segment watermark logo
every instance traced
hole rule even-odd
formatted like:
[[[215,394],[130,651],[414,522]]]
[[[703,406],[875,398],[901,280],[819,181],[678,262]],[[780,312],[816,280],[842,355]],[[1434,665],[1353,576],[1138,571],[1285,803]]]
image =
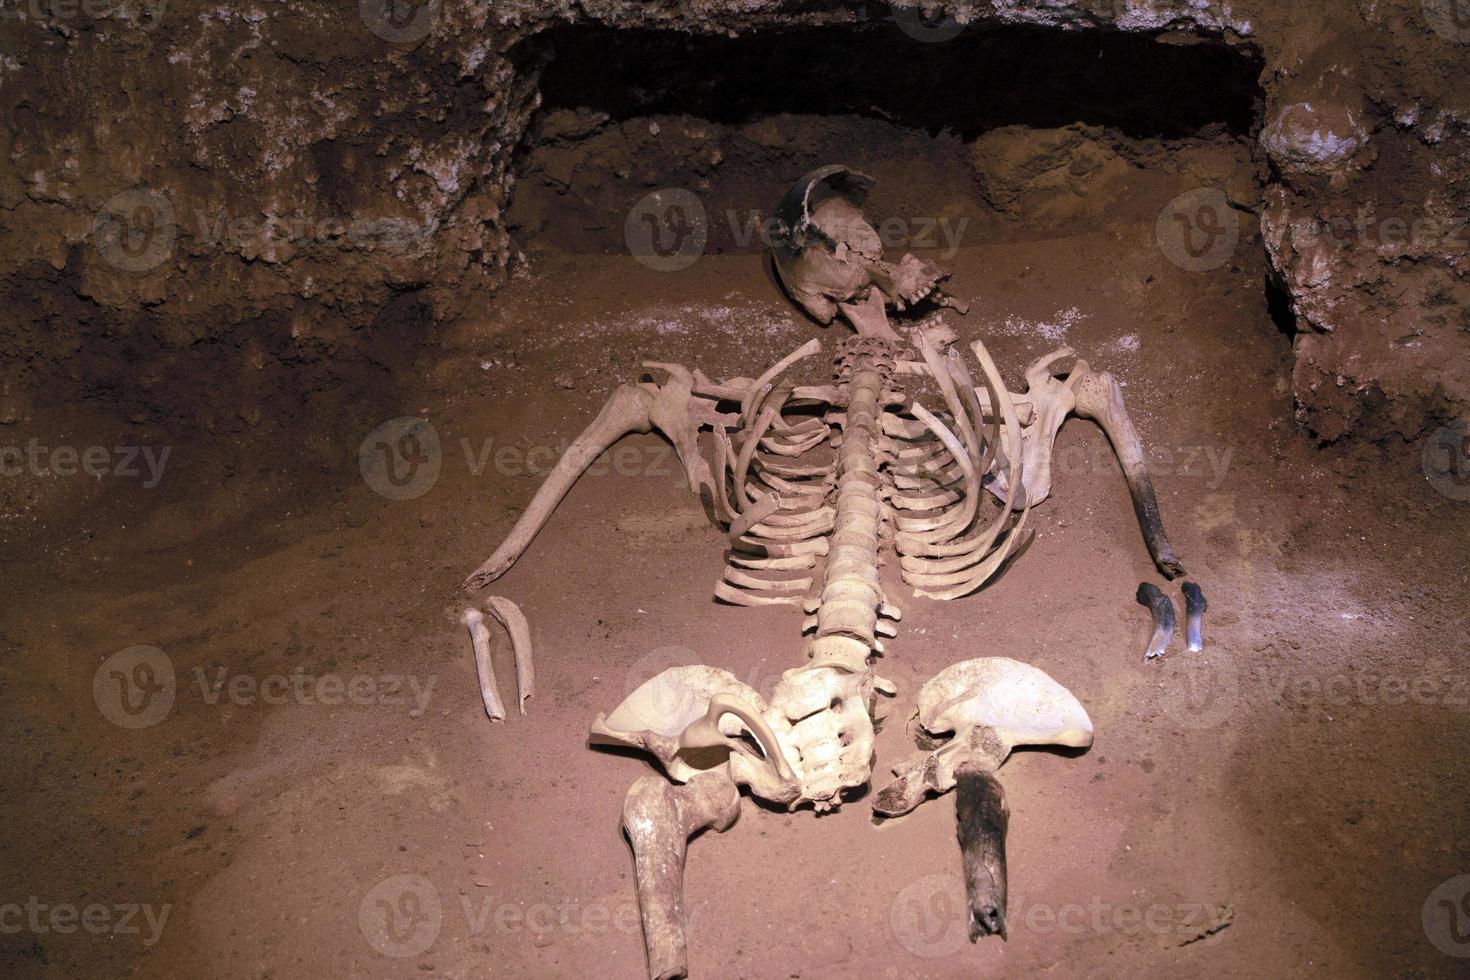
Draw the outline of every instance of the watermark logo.
[[[101,714],[110,722],[124,729],[141,729],[161,723],[169,713],[175,700],[176,678],[172,660],[158,647],[140,645],[127,648],[114,654],[102,663],[94,675],[92,687],[94,700]]]
[[[1191,729],[1202,730],[1217,727],[1235,711],[1241,698],[1239,675],[1231,660],[1219,657],[1207,658],[1198,654],[1185,654],[1173,660],[1184,667],[1183,673],[1167,678],[1160,687],[1147,685],[1148,697],[1157,702],[1165,713],[1177,723]]]
[[[708,666],[708,661],[690,647],[671,645],[654,649],[640,657],[629,666],[624,679],[624,698],[647,685],[643,703],[647,714],[652,717],[665,717],[686,710],[695,695],[691,687],[678,678],[662,676],[669,670],[687,666]],[[758,694],[774,690],[781,680],[785,671],[758,662],[738,674],[733,668],[728,670],[738,684]]]
[[[892,19],[902,32],[915,40],[925,43],[942,43],[958,37],[966,27],[942,7],[930,5],[899,6],[892,5]]]
[[[1446,709],[1463,713],[1470,707],[1470,675],[1455,671],[1447,661],[1435,660],[1425,664],[1421,672],[1410,675],[1379,674],[1359,671],[1321,676],[1288,677],[1278,670],[1256,669],[1259,686],[1275,706],[1281,708],[1301,708],[1312,706],[1341,710],[1412,705]]]
[[[337,247],[371,251],[410,253],[421,248],[439,228],[439,219],[418,220],[394,217],[345,216],[309,214],[299,210],[289,216],[271,214],[258,218],[247,215],[233,215],[223,208],[211,214],[201,210],[195,214],[198,241],[212,247],[236,247],[245,257],[264,256],[272,258],[289,254],[300,248]]]
[[[1457,501],[1470,501],[1470,419],[1461,418],[1442,426],[1429,437],[1422,452],[1422,468],[1428,482],[1441,495]]]
[[[963,882],[954,875],[937,874],[924,877],[906,886],[897,896],[890,907],[889,924],[894,936],[907,951],[919,957],[938,958],[951,955],[963,948],[967,940],[967,903]]]
[[[443,918],[440,896],[432,882],[420,875],[406,874],[392,877],[378,883],[364,895],[359,908],[359,926],[361,934],[375,951],[392,958],[405,958],[419,955],[428,950],[438,938]]]
[[[438,480],[442,463],[442,449],[437,431],[427,419],[411,416],[392,419],[375,428],[361,443],[358,453],[359,468],[365,482],[375,493],[392,500],[404,500],[416,498],[428,492]]]
[[[1020,896],[1012,899],[1007,919],[1013,930],[1023,930],[1040,935],[1057,933],[1076,936],[1090,934],[1100,935],[1119,934],[1130,936],[1149,935],[1178,937],[1181,945],[1197,941],[1217,934],[1230,926],[1236,913],[1233,905],[1208,902],[1153,902],[1145,905],[1131,902],[1114,903],[1099,895],[1092,895],[1086,904],[1079,902],[1027,904]]]
[[[426,38],[442,13],[443,0],[430,0],[424,3],[416,3],[409,0],[359,0],[360,16],[373,34],[386,41],[396,44],[414,44]]]
[[[1457,958],[1470,958],[1470,875],[1460,875],[1444,882],[1434,889],[1424,903],[1421,914],[1421,921],[1425,934],[1435,948],[1449,956]]]
[[[151,904],[128,902],[109,905],[95,902],[80,907],[69,902],[49,903],[32,894],[24,904],[17,902],[0,904],[0,934],[13,935],[21,933],[71,935],[80,931],[95,936],[142,936],[143,945],[150,947],[158,942],[172,909],[171,903],[156,907]]]
[[[49,448],[33,436],[25,445],[0,446],[0,477],[15,478],[27,474],[37,477],[70,477],[83,474],[99,480],[107,476],[119,478],[140,478],[143,489],[153,489],[159,485],[172,450],[168,445],[158,448],[150,446],[95,446],[81,447],[65,445]]]
[[[682,188],[665,188],[650,193],[639,199],[630,210],[625,221],[624,236],[629,251],[642,265],[660,272],[678,271],[693,265],[704,253],[709,234],[708,219],[704,205],[696,195]]]
[[[114,18],[126,21],[137,20],[139,28],[146,32],[153,31],[161,21],[167,7],[167,0],[143,0],[135,3],[130,0],[0,0],[0,22],[7,19],[28,20],[44,25],[55,22],[84,19],[94,21]]]
[[[299,667],[290,674],[274,673],[261,677],[240,673],[231,673],[228,667],[218,667],[211,673],[200,666],[192,670],[203,702],[212,707],[224,702],[237,707],[249,708],[259,704],[278,706],[293,703],[301,705],[407,707],[409,718],[419,718],[426,711],[438,679],[433,674],[422,680],[417,674],[358,674],[349,676],[333,673],[312,676]]]
[[[1235,213],[1222,190],[1213,186],[1192,190],[1173,199],[1159,213],[1156,224],[1156,240],[1161,251],[1176,266],[1190,272],[1207,272],[1223,266],[1233,255],[1240,236]]]
[[[146,188],[139,188],[120,193],[107,201],[94,222],[94,243],[103,260],[118,270],[133,273],[143,273],[153,270],[172,256],[177,232],[174,209],[170,198],[162,192]]]
[[[658,648],[636,661],[626,676],[626,695],[643,688],[639,713],[645,717],[666,717],[679,716],[697,701],[694,689],[680,678],[666,673],[674,668],[699,664],[694,651],[678,646]]]
[[[1426,19],[1432,29],[1446,39],[1457,43],[1470,43],[1470,0],[1422,0],[1422,8]]]

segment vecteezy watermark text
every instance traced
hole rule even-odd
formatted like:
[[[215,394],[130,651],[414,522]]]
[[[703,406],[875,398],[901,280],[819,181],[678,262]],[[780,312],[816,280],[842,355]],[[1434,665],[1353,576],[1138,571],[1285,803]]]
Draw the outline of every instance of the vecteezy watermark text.
[[[412,674],[359,674],[348,676],[332,673],[314,675],[298,669],[289,674],[270,674],[260,677],[242,673],[231,673],[228,667],[218,667],[210,671],[197,666],[193,671],[204,704],[215,706],[223,701],[235,706],[250,707],[259,704],[277,706],[289,703],[327,705],[392,706],[411,705],[408,716],[417,718],[425,712],[438,678],[431,674],[425,681]]]
[[[409,716],[417,719],[426,711],[438,677],[388,673],[310,673],[301,667],[288,672],[259,675],[235,672],[226,666],[194,667],[191,672],[202,702],[208,706],[228,705],[245,709],[259,705],[278,706],[290,703],[303,705],[407,707]],[[92,686],[95,704],[106,719],[124,729],[141,729],[159,724],[170,714],[181,687],[171,658],[157,647],[142,645],[127,648],[108,657],[95,671]]]
[[[395,216],[296,212],[289,214],[234,214],[226,209],[194,212],[192,229],[181,220],[170,194],[142,186],[116,194],[98,210],[93,231],[94,244],[103,261],[120,271],[141,274],[150,272],[174,257],[180,231],[192,231],[193,245],[240,253],[245,259],[285,260],[297,251],[310,248],[333,248],[401,254],[419,250],[439,228],[438,218],[420,220]]]
[[[131,479],[142,478],[142,486],[147,489],[154,489],[161,481],[172,447],[132,446],[99,446],[79,447],[67,445],[48,447],[33,437],[23,445],[0,446],[0,476],[14,478],[27,474],[40,477],[67,477],[84,475],[99,479],[108,476]]]
[[[162,19],[169,0],[0,0],[0,20],[27,20],[39,23],[63,21],[116,19],[129,22],[136,20],[143,31],[152,31]]]
[[[1086,902],[1032,903],[1015,893],[1011,894],[1005,917],[1012,935],[1023,930],[1041,935],[1060,933],[1070,935],[1105,934],[1177,936],[1181,944],[1219,933],[1234,920],[1234,905],[1209,902],[1113,902],[1100,895],[1092,895]],[[953,874],[934,874],[914,881],[899,892],[890,908],[889,925],[896,939],[909,953],[926,958],[943,958],[966,948],[968,908],[962,881]]]
[[[285,245],[294,249],[312,245],[340,246],[345,244],[358,249],[379,248],[406,251],[431,236],[439,227],[438,218],[422,222],[399,218],[345,218],[334,215],[313,215],[298,211],[291,215],[268,215],[264,216],[232,215],[224,208],[211,215],[202,211],[196,214],[199,240],[211,246],[228,245],[257,254]]]
[[[446,450],[435,427],[425,418],[406,416],[383,422],[365,437],[358,450],[359,469],[365,483],[373,491],[391,500],[408,500],[424,495],[436,484],[446,461]],[[477,441],[462,436],[457,443],[470,476],[481,477],[488,471],[507,477],[545,477],[558,468],[579,466],[582,460],[568,454],[572,442],[564,437],[553,444],[501,444],[494,435]],[[686,477],[671,445],[657,441],[648,445],[619,445],[601,454],[579,471],[582,476],[596,478],[611,474],[622,477],[648,477],[672,481],[681,485]],[[454,458],[453,450],[447,450],[450,461]]]
[[[1350,674],[1292,677],[1280,671],[1256,668],[1257,681],[1277,707],[1317,705],[1341,708],[1414,705],[1446,707],[1463,711],[1470,706],[1470,675],[1447,670],[1437,671],[1426,670],[1411,676],[1379,673],[1368,671]]]
[[[1403,248],[1411,251],[1438,250],[1462,254],[1470,250],[1470,217],[1455,216],[1443,218],[1422,214],[1381,213],[1363,205],[1352,216],[1340,215],[1329,218],[1304,217],[1293,220],[1290,226],[1293,245],[1302,249],[1314,243],[1337,249],[1359,244],[1374,248]]]
[[[624,239],[629,251],[640,263],[657,271],[679,271],[692,265],[706,252],[713,238],[740,251],[766,250],[783,242],[788,232],[781,221],[756,209],[727,209],[722,213],[723,226],[714,223],[700,196],[683,188],[662,188],[641,197],[630,209],[624,222]],[[940,258],[947,261],[956,255],[972,219],[968,216],[934,215],[930,216],[890,216],[878,220],[872,225],[885,249],[939,250]]]
[[[557,901],[526,904],[501,900],[492,894],[477,900],[461,890],[459,898],[464,934],[475,938],[493,931],[502,934],[524,933],[539,937],[554,933],[574,937],[598,937],[611,932],[634,936],[642,929],[637,905],[630,899],[612,903],[566,897]],[[382,880],[365,893],[359,905],[359,929],[365,940],[377,953],[394,958],[406,958],[424,953],[435,943],[446,923],[445,905],[433,881],[419,874],[401,874]],[[698,912],[691,910],[685,926],[692,929]]]
[[[172,908],[169,903],[155,908],[152,904],[129,902],[109,904],[94,902],[79,906],[69,902],[49,903],[32,894],[25,902],[0,903],[0,934],[68,935],[83,933],[95,936],[143,936],[143,945],[151,947],[159,940]]]

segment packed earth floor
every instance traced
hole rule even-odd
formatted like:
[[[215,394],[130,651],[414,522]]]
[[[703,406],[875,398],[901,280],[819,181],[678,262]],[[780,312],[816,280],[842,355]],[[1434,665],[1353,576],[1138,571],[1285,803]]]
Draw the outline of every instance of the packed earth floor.
[[[508,642],[493,651],[512,716],[492,726],[480,703],[458,583],[498,545],[554,457],[644,360],[681,362],[714,377],[751,376],[813,336],[836,343],[782,298],[756,249],[707,255],[677,273],[654,271],[627,255],[548,248],[528,254],[514,280],[475,315],[384,359],[393,369],[392,403],[343,410],[333,424],[267,434],[178,436],[163,423],[60,408],[5,431],[7,444],[171,447],[162,472],[65,478],[52,472],[13,494],[4,536],[7,602],[0,606],[4,743],[0,895],[27,897],[43,927],[0,937],[0,970],[9,976],[415,977],[638,976],[644,968],[630,853],[617,828],[624,792],[647,762],[586,747],[588,722],[667,665],[707,662],[762,690],[800,657],[799,611],[725,607],[710,598],[726,548],[658,435],[633,436],[575,487],[527,553],[491,590],[522,605],[537,641],[538,691],[524,715],[514,712]],[[900,688],[879,734],[876,779],[914,751],[907,723],[917,687],[956,660],[1001,654],[1041,666],[1082,700],[1097,729],[1090,751],[1018,753],[1003,770],[1010,806],[1010,939],[966,943],[951,796],[876,827],[865,799],[822,817],[746,805],[736,826],[692,843],[686,885],[694,976],[1449,976],[1460,962],[1446,955],[1436,888],[1470,869],[1470,689],[1466,655],[1469,505],[1425,478],[1421,445],[1318,445],[1292,422],[1289,331],[1270,310],[1258,238],[1217,269],[1190,273],[1160,256],[1155,217],[1186,181],[1147,176],[1085,226],[1050,234],[996,223],[952,252],[909,246],[955,270],[949,291],[974,303],[968,316],[945,315],[963,341],[982,337],[1014,390],[1026,363],[1064,343],[1118,378],[1151,457],[1165,521],[1183,562],[1210,599],[1203,652],[1142,662],[1150,618],[1132,597],[1140,580],[1158,581],[1105,436],[1083,419],[1061,430],[1053,497],[1030,516],[1037,540],[992,586],[955,603],[915,600],[886,567],[887,587],[905,614],[881,668]],[[419,416],[437,441],[410,493],[365,477],[358,450],[379,423]],[[148,725],[117,711],[104,661],[135,646],[159,649],[175,679],[172,704]],[[52,906],[105,907],[95,929],[50,918]],[[387,934],[364,927],[376,902],[390,902],[403,927]]]

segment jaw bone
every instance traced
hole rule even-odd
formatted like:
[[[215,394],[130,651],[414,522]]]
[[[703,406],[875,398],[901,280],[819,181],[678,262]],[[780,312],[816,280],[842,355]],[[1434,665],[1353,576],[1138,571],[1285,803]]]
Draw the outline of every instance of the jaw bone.
[[[1005,843],[1009,814],[1002,787],[995,773],[1016,745],[1090,746],[1094,730],[1086,712],[1074,696],[1039,668],[1001,657],[968,660],[951,666],[927,683],[920,691],[918,717],[923,730],[935,734],[954,732],[953,738],[934,751],[894,767],[897,778],[875,796],[872,808],[882,816],[898,816],[915,808],[930,792],[942,793],[958,785],[957,832],[961,848],[969,906],[970,940],[995,932],[1004,936],[1007,886]]]

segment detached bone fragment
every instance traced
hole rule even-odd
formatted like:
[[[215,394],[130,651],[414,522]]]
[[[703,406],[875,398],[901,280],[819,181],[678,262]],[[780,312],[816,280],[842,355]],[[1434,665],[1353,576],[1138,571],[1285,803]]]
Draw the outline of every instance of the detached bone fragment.
[[[1202,634],[1202,619],[1209,605],[1201,589],[1195,582],[1185,582],[1182,588],[1186,603],[1186,631],[1187,651],[1200,653],[1203,649]]]
[[[492,615],[509,634],[515,659],[520,713],[525,714],[525,702],[534,695],[534,671],[533,652],[529,626],[523,613],[515,603],[503,597],[491,596],[486,601]],[[490,652],[490,638],[484,615],[478,608],[468,607],[461,613],[461,620],[470,632],[482,699],[487,714],[491,721],[503,721],[507,715],[499,693]]]
[[[470,633],[482,700],[487,715],[492,722],[503,721],[507,714],[499,694],[489,647],[490,639],[483,612],[472,607],[464,610],[461,618]]]
[[[534,696],[534,672],[533,649],[528,622],[519,607],[512,601],[503,597],[491,596],[485,599],[490,612],[507,631],[511,639],[516,668],[519,709],[521,714],[526,714],[525,702]]]
[[[1172,600],[1155,585],[1146,582],[1139,585],[1136,595],[1136,601],[1150,610],[1153,626],[1153,631],[1144,655],[1145,662],[1161,656],[1172,641],[1176,630],[1176,615]]]

